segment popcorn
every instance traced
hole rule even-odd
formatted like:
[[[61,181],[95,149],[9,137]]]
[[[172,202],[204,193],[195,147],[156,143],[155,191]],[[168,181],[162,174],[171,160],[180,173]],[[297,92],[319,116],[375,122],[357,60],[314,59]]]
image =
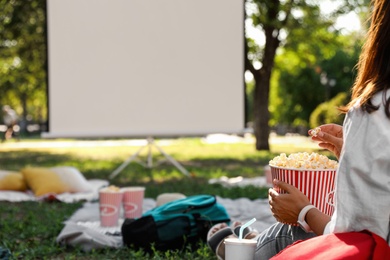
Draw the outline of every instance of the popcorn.
[[[283,168],[306,169],[310,170],[321,169],[336,169],[338,165],[337,161],[329,159],[328,157],[314,152],[310,153],[304,152],[297,153],[293,153],[288,156],[284,153],[281,154],[270,161],[269,160],[269,165]]]
[[[321,128],[320,127],[316,127],[316,128],[311,130],[310,132],[310,136],[318,137],[317,136],[320,131],[321,133]]]
[[[101,189],[101,191],[106,192],[120,192],[120,188],[116,186],[112,185],[109,186]]]

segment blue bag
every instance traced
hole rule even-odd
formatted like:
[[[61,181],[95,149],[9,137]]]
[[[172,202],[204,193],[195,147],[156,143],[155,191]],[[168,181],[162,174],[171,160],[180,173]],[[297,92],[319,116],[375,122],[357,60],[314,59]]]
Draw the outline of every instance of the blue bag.
[[[221,204],[217,203],[215,196],[209,195],[196,195],[169,202],[144,213],[141,218],[135,219],[126,219],[122,226],[122,235],[124,244],[130,247],[139,248],[149,251],[152,246],[156,249],[162,251],[174,249],[181,249],[190,244],[196,247],[197,242],[206,240],[208,230],[215,224],[223,222],[230,223],[230,218],[225,208]]]

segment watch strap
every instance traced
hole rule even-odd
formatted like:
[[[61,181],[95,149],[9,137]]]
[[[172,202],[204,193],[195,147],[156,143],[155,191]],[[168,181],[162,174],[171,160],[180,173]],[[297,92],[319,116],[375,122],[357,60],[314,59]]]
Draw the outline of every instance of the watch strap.
[[[307,232],[308,232],[312,231],[310,227],[305,220],[306,215],[308,211],[314,208],[317,208],[313,205],[307,205],[301,210],[298,216],[298,223],[301,227],[301,228]]]

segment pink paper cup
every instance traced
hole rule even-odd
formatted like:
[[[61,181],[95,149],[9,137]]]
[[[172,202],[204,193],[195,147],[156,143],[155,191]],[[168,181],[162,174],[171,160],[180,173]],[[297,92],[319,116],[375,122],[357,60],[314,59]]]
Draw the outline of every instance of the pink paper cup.
[[[109,227],[118,226],[118,223],[120,212],[123,196],[122,192],[113,192],[101,190],[100,192],[99,190],[99,200],[100,216],[100,220],[101,226],[105,227]]]
[[[145,187],[127,187],[120,189],[123,193],[123,202],[124,214],[125,218],[133,219],[141,217],[143,212],[143,204]]]
[[[333,199],[335,183],[336,173],[336,169],[309,170],[301,169],[290,169],[271,166],[272,178],[280,180],[290,184],[296,187],[308,197],[311,203],[321,211],[326,214],[330,216],[333,214],[334,208],[334,203]],[[280,193],[284,193],[286,192],[277,188],[275,189]]]

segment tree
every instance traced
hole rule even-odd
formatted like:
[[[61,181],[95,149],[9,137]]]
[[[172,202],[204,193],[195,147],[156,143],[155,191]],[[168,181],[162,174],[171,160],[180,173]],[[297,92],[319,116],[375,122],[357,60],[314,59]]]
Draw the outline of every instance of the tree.
[[[0,92],[2,95],[2,103],[10,103],[12,99],[19,99],[12,102],[19,105],[22,112],[22,120],[25,120],[29,112],[35,112],[37,117],[42,117],[46,109],[46,48],[45,35],[46,31],[45,14],[45,9],[46,1],[34,0],[29,0],[25,1],[17,0],[9,1],[5,0],[1,0],[0,4],[2,8],[0,15],[0,49],[2,58],[0,72]]]
[[[321,27],[329,30],[333,30],[334,17],[340,14],[349,12],[353,8],[363,5],[365,1],[343,1],[337,10],[336,10],[326,17],[321,14],[319,5],[321,1],[297,0],[246,0],[246,6],[247,14],[254,26],[263,32],[265,40],[264,46],[258,46],[252,39],[247,39],[245,50],[246,56],[245,65],[245,69],[251,72],[253,76],[255,85],[253,101],[253,124],[257,150],[269,150],[269,144],[268,140],[270,131],[269,123],[270,115],[268,107],[269,103],[270,82],[275,60],[276,53],[279,47],[285,45],[289,40],[291,35],[296,29],[303,28],[300,32],[306,34],[305,40],[314,40],[315,32],[311,27],[317,28]],[[256,67],[255,64],[260,64],[260,67]]]

